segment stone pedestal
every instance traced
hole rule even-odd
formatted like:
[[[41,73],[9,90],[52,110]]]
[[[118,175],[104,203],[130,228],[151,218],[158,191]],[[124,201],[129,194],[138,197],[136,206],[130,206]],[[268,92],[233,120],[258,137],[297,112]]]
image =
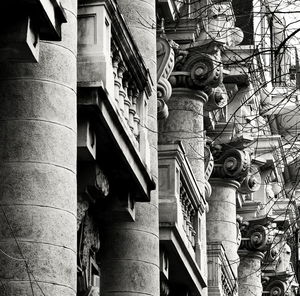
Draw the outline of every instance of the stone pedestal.
[[[238,294],[246,296],[258,295],[262,295],[263,290],[261,280],[261,261],[264,255],[262,252],[257,251],[239,250],[240,262],[238,269]]]
[[[62,5],[65,9],[68,22],[62,26],[62,42],[40,41],[40,57],[38,63],[0,63],[0,159],[1,163],[0,176],[0,250],[0,270],[1,294],[8,296],[17,295],[59,295],[70,296],[76,295],[76,239],[77,235],[76,226],[76,133],[76,79],[77,21],[76,17],[77,1],[61,0]]]
[[[208,200],[209,207],[209,211],[207,214],[207,239],[208,243],[213,242],[221,242],[223,246],[233,272],[234,276],[237,276],[237,270],[239,259],[237,252],[238,247],[237,240],[236,211],[236,191],[240,184],[238,182],[224,179],[213,178],[209,180],[212,187],[212,192],[211,196]]]
[[[128,296],[145,294],[155,296],[159,296],[159,256],[158,195],[156,190],[151,192],[151,199],[150,203],[136,203],[135,222],[119,222],[109,223],[103,227],[103,233],[100,252],[102,260],[101,265],[101,295],[124,295]],[[157,119],[156,80],[156,35],[155,28],[145,25],[141,20],[141,14],[147,20],[151,21],[156,19],[155,10],[155,0],[142,1],[136,0],[119,0],[118,3],[121,11],[146,64],[149,69],[153,86],[152,95],[148,102],[148,116],[145,124],[148,131],[148,136],[149,146],[147,150],[149,154],[151,174],[157,184],[158,177],[157,148]]]

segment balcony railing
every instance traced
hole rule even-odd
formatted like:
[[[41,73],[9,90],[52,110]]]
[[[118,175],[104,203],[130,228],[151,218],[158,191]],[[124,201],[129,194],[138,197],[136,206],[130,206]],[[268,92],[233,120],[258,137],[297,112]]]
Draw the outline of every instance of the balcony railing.
[[[160,182],[159,186],[160,220],[161,227],[165,227],[176,233],[194,260],[201,269],[201,261],[203,244],[202,235],[203,237],[201,226],[202,216],[206,206],[206,202],[197,185],[189,163],[185,155],[184,149],[181,144],[172,144],[168,145],[159,145],[159,178]]]

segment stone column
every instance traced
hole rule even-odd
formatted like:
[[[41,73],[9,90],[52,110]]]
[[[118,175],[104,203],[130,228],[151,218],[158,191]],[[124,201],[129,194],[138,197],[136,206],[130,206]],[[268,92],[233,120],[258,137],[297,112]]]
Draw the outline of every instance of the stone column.
[[[0,159],[1,163],[0,176],[0,278],[0,295],[25,295],[69,296],[76,295],[76,239],[77,235],[76,226],[76,137],[76,92],[77,0],[61,0],[66,13],[67,23],[62,26],[62,42],[40,41],[40,60],[37,64],[15,63],[1,63],[0,68]]]
[[[135,222],[116,222],[110,223],[104,226],[104,233],[101,242],[101,247],[100,251],[102,259],[101,268],[101,295],[136,295],[140,294],[158,296],[159,294],[159,239],[158,235],[159,231],[158,220],[158,195],[156,190],[151,192],[151,199],[150,203],[136,203],[136,207]],[[158,184],[157,127],[156,73],[156,35],[155,26],[151,26],[152,22],[156,19],[155,8],[155,0],[149,0],[144,1],[136,0],[121,0],[117,2],[142,56],[150,72],[152,82],[154,83],[152,94],[148,102],[148,117],[146,122],[148,133],[151,173],[157,185]]]
[[[169,117],[165,120],[160,122],[160,130],[159,143],[170,143],[178,141],[182,142],[188,159],[190,163],[198,185],[204,197],[205,174],[204,169],[204,145],[205,147],[204,139],[203,106],[207,101],[208,97],[203,91],[199,91],[186,88],[174,88],[172,92],[172,98],[168,101]]]
[[[239,259],[237,252],[238,248],[236,216],[236,192],[239,187],[241,182],[246,178],[250,167],[250,157],[245,151],[237,149],[228,149],[225,147],[216,147],[213,152],[215,160],[215,165],[212,177],[209,181],[212,187],[212,192],[211,196],[208,200],[209,206],[209,211],[207,215],[207,238],[208,242],[221,242],[223,245],[235,278],[237,275],[237,270]]]
[[[236,211],[236,189],[240,186],[239,182],[232,180],[214,178],[209,180],[212,187],[212,194],[208,200],[209,206],[209,211],[207,214],[207,239],[208,243],[213,242],[222,242],[226,254],[233,272],[234,276],[237,276],[237,270],[239,259],[237,252],[238,247],[237,240]]]
[[[211,167],[206,171],[210,159],[206,160],[204,130],[204,108],[207,104],[211,110],[223,107],[226,103],[227,97],[225,93],[220,93],[219,85],[222,81],[222,73],[220,63],[219,49],[217,47],[211,48],[196,47],[192,47],[187,50],[178,51],[175,61],[175,66],[169,80],[173,88],[171,97],[167,102],[169,113],[168,118],[159,122],[159,143],[163,144],[181,141],[185,149],[186,155],[191,165],[192,170],[203,198],[208,198],[207,181],[211,171]],[[201,246],[201,261],[199,257],[198,262],[201,262],[201,268],[206,275],[207,271],[206,240],[206,211],[201,216],[202,225]],[[198,247],[196,245],[196,253]]]
[[[268,227],[262,225],[259,223],[266,223],[267,219],[261,218],[252,220],[242,223],[241,227],[241,231],[242,237],[240,248],[238,252],[240,259],[240,264],[238,269],[238,273],[239,295],[262,295],[263,290],[261,276],[261,263],[267,250],[271,251],[272,235],[272,230]]]
[[[240,257],[240,263],[238,269],[238,294],[246,296],[257,295],[262,295],[263,290],[261,280],[261,261],[265,254],[259,251],[239,250],[238,253]]]

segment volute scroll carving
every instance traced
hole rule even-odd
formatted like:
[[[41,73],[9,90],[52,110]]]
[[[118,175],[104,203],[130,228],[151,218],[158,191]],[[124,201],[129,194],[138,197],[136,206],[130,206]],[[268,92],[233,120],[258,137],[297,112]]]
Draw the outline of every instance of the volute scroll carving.
[[[273,234],[273,232],[268,223],[266,225],[258,224],[257,225],[258,221],[248,221],[242,223],[241,227],[242,241],[241,239],[240,249],[243,250],[253,251],[257,252],[257,251],[261,252],[265,254],[268,250],[269,251],[272,244]]]
[[[244,180],[241,185],[238,189],[239,192],[243,194],[247,194],[255,192],[259,189],[262,181],[261,176],[259,172],[255,167],[251,166],[249,170],[248,174]]]
[[[275,280],[270,282],[266,289],[268,292],[269,290],[269,295],[272,296],[287,296],[288,294],[286,293],[287,289],[287,284],[284,282],[280,280]]]
[[[175,61],[175,54],[173,48],[177,46],[174,42],[165,39],[160,36],[157,40],[157,89],[158,111],[158,118],[161,119],[168,117],[168,108],[166,103],[171,96],[172,92],[172,87],[168,79],[174,67]]]
[[[194,89],[200,89],[204,90],[208,86],[213,87],[217,87],[222,80],[221,62],[217,58],[212,55],[195,51],[182,51],[182,50],[177,53],[175,68],[170,77],[170,81],[173,87],[188,87]]]
[[[224,178],[229,178],[236,181],[241,182],[247,177],[250,166],[250,156],[248,152],[234,148],[227,150],[219,156],[219,152],[215,152],[215,164],[213,173],[211,177]]]
[[[258,251],[265,251],[268,241],[268,232],[267,228],[261,225],[256,225],[256,226],[249,230],[247,234],[249,240],[243,240],[241,244],[241,248],[245,248],[249,250]]]
[[[209,99],[204,108],[209,111],[222,108],[227,104],[228,98],[226,89],[222,82],[223,80],[223,68],[219,49],[212,50],[212,52],[208,53],[201,47],[192,47],[185,50],[178,50],[176,53],[176,60],[174,70],[169,79],[171,85],[175,88],[187,88],[201,90],[207,94]]]
[[[214,159],[212,154],[208,145],[205,145],[204,148],[204,156],[205,174],[205,190],[206,198],[207,198],[211,195],[212,191],[212,189],[210,184],[208,181],[213,171],[214,165]]]

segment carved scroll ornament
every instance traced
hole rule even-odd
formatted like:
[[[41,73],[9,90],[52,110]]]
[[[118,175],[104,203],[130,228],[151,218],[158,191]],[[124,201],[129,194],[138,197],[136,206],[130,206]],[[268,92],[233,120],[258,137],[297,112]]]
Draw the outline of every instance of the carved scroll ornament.
[[[168,79],[174,67],[175,61],[175,56],[174,51],[172,47],[176,46],[174,42],[168,41],[166,39],[159,37],[157,40],[157,89],[158,111],[158,118],[162,119],[168,117],[168,108],[166,104],[171,96],[172,92],[172,87]]]
[[[209,99],[205,107],[208,111],[224,107],[227,103],[228,95],[227,97],[227,92],[222,82],[223,80],[223,70],[219,51],[217,51],[213,54],[201,53],[201,49],[193,48],[189,50],[179,50],[177,53],[175,67],[169,79],[171,85],[175,88],[181,88],[181,87],[193,89],[202,90],[208,95]]]
[[[244,180],[241,185],[238,189],[239,192],[243,194],[247,194],[255,192],[259,189],[262,181],[261,176],[259,172],[256,167],[251,166],[249,170],[248,174]]]
[[[252,251],[259,251],[263,252],[267,250],[267,244],[268,246],[271,242],[271,237],[270,237],[268,228],[264,226],[260,225],[253,225],[255,226],[245,227],[245,228],[241,230],[242,235],[242,239],[243,238],[241,242],[240,249],[246,249]]]
[[[205,186],[206,198],[208,198],[211,194],[212,191],[210,183],[208,181],[213,171],[214,165],[214,159],[210,150],[209,146],[205,145],[204,148],[204,156],[205,174]]]
[[[229,178],[236,181],[241,182],[247,177],[249,171],[250,165],[250,156],[248,152],[242,150],[234,149],[230,149],[224,152],[215,152],[215,164],[213,172],[212,177],[223,178]]]
[[[280,280],[274,280],[273,282],[272,280],[266,288],[267,291],[269,291],[269,296],[286,296],[287,294],[286,295],[287,288],[287,284],[284,282]]]

